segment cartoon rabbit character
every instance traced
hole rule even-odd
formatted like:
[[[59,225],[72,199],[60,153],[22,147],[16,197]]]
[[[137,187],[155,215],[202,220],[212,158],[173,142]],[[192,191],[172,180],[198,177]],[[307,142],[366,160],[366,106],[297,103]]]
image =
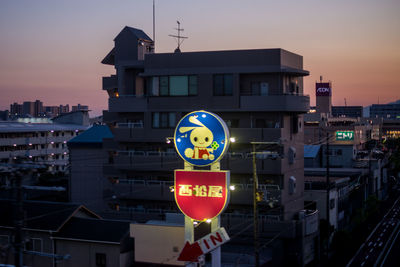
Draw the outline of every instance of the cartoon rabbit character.
[[[194,115],[189,117],[189,121],[194,124],[199,126],[187,127],[180,127],[179,130],[180,133],[184,133],[190,131],[191,131],[190,136],[190,140],[194,147],[193,149],[187,148],[184,153],[187,158],[199,159],[208,160],[206,159],[212,160],[216,157],[212,154],[214,149],[208,147],[212,144],[213,140],[213,133],[197,119],[198,115]]]

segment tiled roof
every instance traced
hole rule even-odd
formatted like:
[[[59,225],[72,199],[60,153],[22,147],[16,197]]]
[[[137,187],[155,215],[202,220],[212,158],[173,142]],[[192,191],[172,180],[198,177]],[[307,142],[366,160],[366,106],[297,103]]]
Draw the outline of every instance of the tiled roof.
[[[129,233],[130,222],[97,219],[93,219],[73,217],[67,222],[55,236],[59,238],[63,238],[85,240],[104,242],[109,242],[120,243],[123,237]]]
[[[114,137],[108,126],[104,125],[94,125],[94,126],[90,128],[84,132],[68,141],[68,143],[102,143],[104,137],[105,138],[110,138]]]
[[[321,145],[304,145],[304,158],[315,158],[318,154],[321,147]]]
[[[23,205],[24,215],[24,228],[29,229],[56,231],[75,213],[80,209],[84,209],[89,216],[97,217],[96,215],[78,204],[69,203],[38,201],[24,201]],[[13,220],[16,210],[12,200],[6,200],[2,199],[0,202],[0,226],[13,227]]]

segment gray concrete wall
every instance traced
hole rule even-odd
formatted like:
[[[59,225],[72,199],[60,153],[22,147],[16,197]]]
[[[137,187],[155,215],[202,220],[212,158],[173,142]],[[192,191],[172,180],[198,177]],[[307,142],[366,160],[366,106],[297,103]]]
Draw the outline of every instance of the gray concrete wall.
[[[108,158],[108,154],[100,148],[74,148],[70,148],[71,171],[70,180],[70,201],[83,204],[95,212],[103,209],[103,192],[106,182],[103,176],[103,164],[107,162]]]
[[[70,259],[61,261],[56,265],[59,267],[74,267],[79,266],[92,267],[96,267],[96,253],[102,253],[106,254],[106,266],[111,266],[115,267],[122,266],[131,266],[129,265],[120,265],[120,248],[119,244],[105,244],[86,242],[63,240],[58,239],[56,242],[56,253],[62,255],[68,254],[72,256]]]

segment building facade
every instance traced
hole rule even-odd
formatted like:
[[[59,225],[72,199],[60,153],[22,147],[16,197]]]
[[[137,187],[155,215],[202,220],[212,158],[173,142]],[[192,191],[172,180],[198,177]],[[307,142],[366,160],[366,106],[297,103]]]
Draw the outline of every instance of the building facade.
[[[4,165],[13,163],[17,159],[21,159],[27,162],[32,162],[36,164],[41,164],[46,166],[48,171],[53,172],[68,172],[69,155],[67,145],[67,141],[81,132],[87,129],[87,126],[71,124],[35,123],[0,122],[0,162]]]
[[[290,225],[295,226],[299,221],[299,212],[304,209],[303,189],[304,185],[303,160],[303,115],[309,108],[309,96],[303,95],[303,77],[309,74],[303,67],[303,57],[281,49],[271,49],[170,53],[153,54],[153,41],[141,30],[125,27],[114,40],[115,45],[101,63],[115,66],[116,73],[108,77],[103,77],[103,89],[109,94],[109,109],[103,113],[103,120],[110,128],[115,137],[103,140],[102,146],[108,156],[103,167],[104,183],[104,206],[109,208],[101,214],[139,221],[163,218],[167,212],[179,213],[169,188],[173,183],[173,170],[183,168],[183,161],[178,156],[172,144],[165,140],[174,135],[174,129],[178,121],[186,114],[195,110],[205,110],[217,113],[227,124],[231,134],[237,141],[230,148],[227,154],[221,161],[221,169],[231,170],[231,183],[236,185],[236,190],[231,192],[230,204],[222,216],[223,224],[229,229],[252,217],[252,158],[251,141],[268,142],[268,145],[257,146],[257,171],[260,190],[264,191],[264,200],[259,203],[260,216],[263,228],[262,238],[267,239]],[[289,231],[282,240],[293,261],[300,262],[304,260],[298,250],[300,246],[292,239],[304,233]],[[84,181],[71,177],[72,181],[83,185]],[[267,229],[270,221],[274,221],[274,227]]]
[[[373,118],[395,119],[400,119],[400,104],[373,104],[370,108],[370,117]]]

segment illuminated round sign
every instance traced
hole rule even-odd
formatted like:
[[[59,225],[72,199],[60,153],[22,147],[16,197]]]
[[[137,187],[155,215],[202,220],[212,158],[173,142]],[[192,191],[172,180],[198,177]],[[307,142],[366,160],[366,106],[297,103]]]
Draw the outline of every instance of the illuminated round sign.
[[[229,131],[224,121],[220,117],[213,113],[201,110],[189,113],[180,120],[175,130],[174,139],[175,146],[178,153],[186,162],[196,166],[207,166],[220,160],[224,155],[229,145]]]

